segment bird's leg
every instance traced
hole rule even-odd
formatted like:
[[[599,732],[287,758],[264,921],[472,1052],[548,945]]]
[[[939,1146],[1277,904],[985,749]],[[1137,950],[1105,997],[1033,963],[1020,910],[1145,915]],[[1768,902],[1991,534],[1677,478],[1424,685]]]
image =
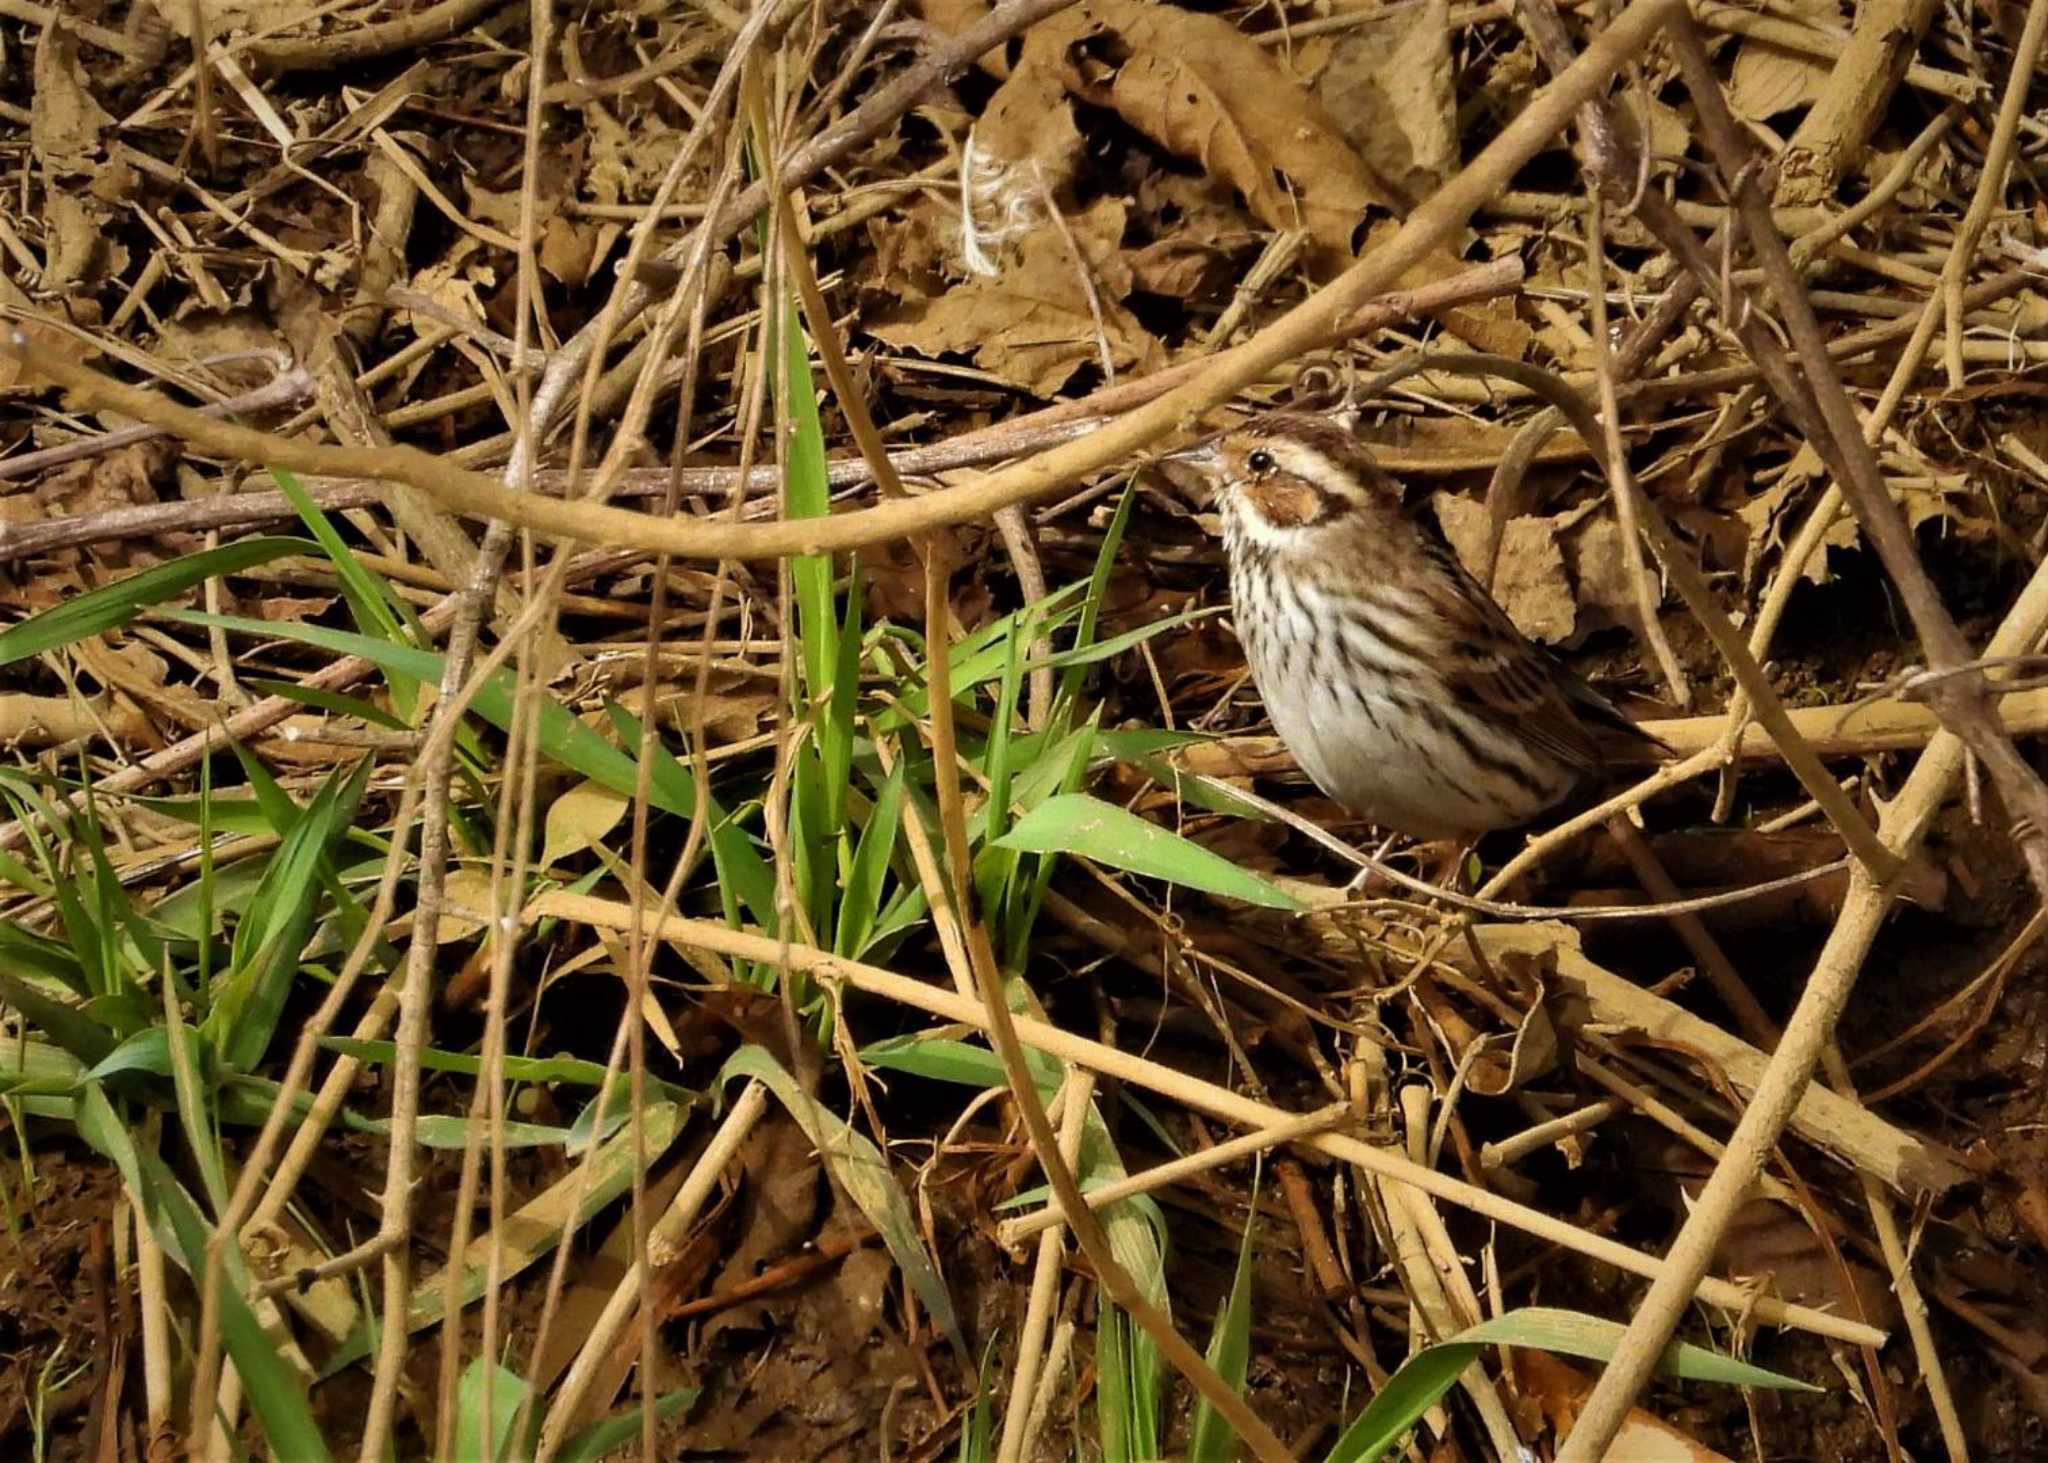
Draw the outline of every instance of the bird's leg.
[[[1477,845],[1477,840],[1446,839],[1415,843],[1407,852],[1417,856],[1419,878],[1430,884],[1448,888],[1456,884],[1463,866]],[[1371,857],[1373,861],[1361,869],[1345,888],[1346,900],[1364,898],[1376,882],[1390,886],[1393,881],[1380,878],[1378,867],[1400,835],[1388,835]]]
[[[1378,846],[1370,856],[1370,861],[1361,866],[1354,878],[1347,885],[1344,892],[1347,900],[1361,898],[1379,875],[1379,867],[1400,836],[1390,833],[1384,837]]]
[[[1364,865],[1347,885],[1343,894],[1348,901],[1361,898],[1379,873],[1378,865],[1383,862],[1387,854],[1399,838],[1400,834],[1388,833],[1370,857],[1370,862]]]

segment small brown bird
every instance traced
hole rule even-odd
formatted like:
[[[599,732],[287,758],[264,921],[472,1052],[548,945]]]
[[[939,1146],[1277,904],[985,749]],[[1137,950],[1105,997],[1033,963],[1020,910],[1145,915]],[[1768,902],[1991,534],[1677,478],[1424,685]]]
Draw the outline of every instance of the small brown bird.
[[[1253,675],[1279,737],[1323,792],[1374,825],[1422,838],[1468,837],[1528,821],[1572,796],[1611,759],[1640,761],[1660,746],[1576,676],[1525,638],[1456,557],[1435,526],[1403,514],[1400,489],[1345,427],[1323,417],[1277,412],[1173,456],[1202,473],[1218,492],[1237,626]]]

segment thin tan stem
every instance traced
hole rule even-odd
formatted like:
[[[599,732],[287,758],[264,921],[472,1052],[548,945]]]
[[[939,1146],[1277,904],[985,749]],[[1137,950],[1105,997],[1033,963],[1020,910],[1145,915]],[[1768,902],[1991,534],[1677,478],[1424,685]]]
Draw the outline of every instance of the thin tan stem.
[[[1385,1178],[1411,1185],[1431,1195],[1634,1274],[1654,1278],[1665,1262],[1347,1135],[1326,1133],[1302,1139],[1303,1145]],[[791,967],[844,981],[855,988],[984,1031],[991,1025],[985,1004],[870,965],[801,946],[786,947],[771,937],[706,921],[669,916],[653,927],[657,937],[736,958],[762,961],[785,949]],[[1013,1018],[1015,1034],[1033,1048],[1246,1127],[1273,1127],[1301,1117],[1098,1041],[1092,1041],[1033,1018]],[[1697,1294],[1708,1302],[1751,1314],[1769,1324],[1787,1325],[1858,1344],[1882,1344],[1884,1333],[1818,1310],[1757,1297],[1737,1285],[1707,1277],[1698,1281]],[[536,897],[520,916],[525,922],[552,916],[616,931],[635,915],[628,904],[556,890]]]
[[[757,524],[669,521],[595,503],[570,503],[511,493],[495,480],[412,448],[329,448],[208,420],[37,348],[22,331],[0,335],[0,349],[23,359],[31,376],[61,384],[84,406],[111,408],[154,423],[219,455],[301,471],[400,482],[419,488],[456,513],[511,522],[545,536],[631,547],[696,559],[758,559],[850,550],[987,516],[1002,507],[1048,495],[1178,429],[1273,368],[1337,336],[1346,318],[1366,306],[1456,230],[1560,129],[1566,120],[1681,7],[1681,0],[1634,0],[1568,70],[1537,95],[1472,163],[1411,214],[1400,230],[1326,287],[1242,344],[1213,358],[1187,382],[1095,433],[964,486],[823,519]]]
[[[1609,476],[1616,488],[1612,500],[1641,632],[1652,653],[1676,706],[1683,709],[1693,704],[1690,686],[1658,616],[1659,587],[1644,559],[1636,506],[1638,491],[1621,440],[1614,354],[1609,330],[1606,288],[1604,207],[1598,188],[1588,192],[1588,294],[1601,413],[1602,442]]]
[[[1027,1432],[1031,1400],[1036,1393],[1048,1329],[1062,1267],[1063,1238],[1060,1215],[1054,1206],[1040,1236],[1025,1318],[1018,1337],[1016,1357],[995,1463],[1020,1463]],[[1062,1160],[1070,1166],[1077,1164],[1093,1101],[1094,1073],[1078,1067],[1069,1069],[1062,1090],[1060,1149]],[[1099,1201],[1102,1189],[1089,1194],[1091,1205]]]
[[[1693,1203],[1684,1226],[1667,1255],[1665,1272],[1654,1280],[1558,1456],[1560,1463],[1594,1463],[1603,1457],[1687,1306],[1695,1284],[1704,1276],[1724,1233],[1778,1140],[1825,1049],[1892,899],[1859,867],[1852,874],[1844,908],[1775,1050],[1728,1144],[1727,1153]],[[1897,797],[1887,808],[1880,830],[1888,845],[1903,857],[1918,846],[1961,769],[1965,749],[1956,735],[1945,730],[1931,742]],[[2030,580],[1991,642],[1987,655],[2012,655],[2032,646],[2048,626],[2048,565]]]
[[[1913,623],[1931,667],[1938,670],[1964,665],[1973,653],[1921,563],[1903,510],[1893,496],[1847,392],[1828,358],[1826,342],[1756,184],[1749,143],[1734,123],[1697,33],[1686,17],[1675,21],[1671,36],[1709,148],[1727,177],[1734,180],[1733,199],[1803,366],[1804,385],[1825,424],[1826,436],[1813,442],[1834,469],[1866,538],[1881,559]],[[2012,833],[2037,891],[2048,898],[2048,786],[2020,754],[2000,724],[1995,703],[1980,672],[1944,678],[1928,699],[1947,726],[1962,736],[1998,788],[2012,822]],[[2048,25],[2048,0],[2034,0],[2018,47],[2001,114],[2017,120]],[[1745,344],[1761,365],[1778,349],[1766,330],[1744,331]],[[1777,393],[1792,408],[1803,387],[1796,381]]]
[[[1349,1115],[1348,1105],[1337,1104],[1277,1125],[1256,1130],[1087,1191],[1088,1207],[1099,1209],[1117,1201],[1162,1188],[1185,1179],[1330,1130],[1344,1123]],[[1049,1205],[1037,1212],[998,1224],[996,1236],[999,1243],[1009,1247],[1064,1223],[1058,1207]]]

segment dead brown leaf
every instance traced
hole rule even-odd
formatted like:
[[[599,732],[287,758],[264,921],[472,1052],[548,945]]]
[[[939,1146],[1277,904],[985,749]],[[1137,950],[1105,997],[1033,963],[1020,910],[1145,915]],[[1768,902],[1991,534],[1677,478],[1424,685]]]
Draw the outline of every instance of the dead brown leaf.
[[[1430,194],[1454,172],[1460,162],[1447,0],[1426,0],[1420,5],[1394,8],[1336,37],[1330,59],[1315,83],[1314,94],[1369,169],[1411,206]]]
[[[1740,42],[1732,68],[1727,100],[1737,116],[1756,121],[1812,103],[1819,95],[1832,68],[1831,61],[1791,50],[1748,36]],[[1781,8],[1819,25],[1840,29],[1843,17],[1837,0],[1791,0]]]
[[[1577,590],[1576,599],[1579,613],[1576,635],[1582,637],[1602,629],[1622,626],[1639,631],[1632,565],[1624,553],[1620,528],[1610,512],[1592,514],[1563,541]]]
[[[998,90],[975,125],[973,135],[978,157],[988,165],[982,179],[998,216],[1017,210],[1019,221],[1033,217],[1043,208],[1043,194],[1060,192],[1071,180],[1083,145],[1062,80],[1050,66],[1033,63],[1034,53],[1027,52],[1026,64],[1020,65]],[[1000,217],[990,222],[1000,229],[1009,221]],[[1013,177],[1007,175],[1012,168],[1026,171]]]
[[[1131,0],[1087,0],[1027,34],[1025,60],[1055,68],[1069,90],[1098,106],[1109,107],[1163,148],[1194,161],[1235,188],[1258,218],[1271,229],[1307,228],[1325,269],[1349,260],[1356,232],[1370,209],[1391,207],[1392,196],[1347,143],[1328,113],[1268,51],[1224,18]]]
[[[118,262],[110,238],[110,212],[88,195],[67,191],[51,194],[45,210],[46,257],[39,285],[45,290],[60,290],[99,280],[116,271],[127,258],[125,249],[119,250]]]
[[[1554,1356],[1532,1348],[1513,1348],[1509,1353],[1524,1392],[1537,1399],[1556,1436],[1564,1437],[1575,1423],[1593,1383],[1593,1377]],[[1726,1456],[1710,1448],[1640,1407],[1632,1407],[1608,1449],[1608,1456],[1637,1463],[1732,1463]]]
[[[1227,303],[1260,245],[1260,236],[1248,228],[1232,191],[1214,179],[1174,172],[1153,172],[1140,181],[1137,188],[1137,219],[1158,230],[1158,238],[1125,253],[1136,289],[1191,303]]]
[[[79,41],[70,31],[54,25],[43,31],[35,50],[33,104],[29,137],[37,159],[52,177],[93,172],[103,154],[102,135],[116,120],[100,105],[93,92],[79,54]]]
[[[165,731],[206,729],[218,721],[219,704],[189,683],[167,683],[169,667],[165,658],[137,639],[123,638],[118,645],[111,634],[84,638],[71,643],[66,651],[93,680],[113,694],[117,705],[130,701],[150,714],[152,740],[162,738]]]
[[[1573,636],[1577,619],[1577,602],[1559,543],[1557,520],[1547,516],[1520,515],[1506,525],[1492,583],[1492,595],[1524,634],[1541,643],[1561,643]],[[1466,567],[1476,574],[1482,573],[1490,520],[1486,505],[1458,494],[1438,493],[1432,501],[1438,522]]]
[[[935,300],[882,313],[867,324],[871,333],[891,345],[933,357],[953,352],[971,354],[977,366],[1008,383],[1043,396],[1055,394],[1083,364],[1098,359],[1098,339],[1107,340],[1110,358],[1118,370],[1155,371],[1165,364],[1165,350],[1119,302],[1131,276],[1117,255],[1126,211],[1122,201],[1105,197],[1069,222],[1075,239],[1097,280],[1096,301],[1101,313],[1100,332],[1075,260],[1057,231],[1048,228],[1033,229],[1019,241],[1015,260],[997,279],[968,279]]]

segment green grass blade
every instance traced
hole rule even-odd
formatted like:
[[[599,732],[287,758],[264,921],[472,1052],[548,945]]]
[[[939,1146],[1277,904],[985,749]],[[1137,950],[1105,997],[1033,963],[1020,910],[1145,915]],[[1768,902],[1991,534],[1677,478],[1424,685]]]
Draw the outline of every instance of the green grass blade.
[[[506,1054],[502,1059],[505,1077],[512,1082],[559,1083],[597,1088],[602,1085],[606,1072],[605,1064],[568,1056],[538,1058]],[[369,1064],[388,1064],[396,1060],[396,1044],[388,1040],[367,1040],[327,1036],[318,1045]],[[425,1047],[418,1058],[423,1069],[472,1076],[481,1075],[483,1063],[480,1057]],[[685,1104],[695,1100],[697,1093],[649,1076],[647,1086],[651,1097]]]
[[[734,896],[763,931],[773,935],[778,927],[774,871],[761,856],[752,839],[714,797],[706,796],[706,816],[711,825],[709,839],[722,900],[727,899],[728,922],[737,923],[737,908],[728,896]],[[695,779],[658,739],[650,743],[652,762],[651,785],[663,795],[649,798],[655,805],[688,818],[695,809]],[[607,711],[624,744],[638,748],[641,743],[641,722],[617,703],[607,703]],[[633,787],[621,789],[631,796]]]
[[[260,637],[290,639],[338,654],[365,657],[389,675],[402,674],[423,682],[438,683],[442,657],[432,652],[325,627],[169,610],[166,616],[184,623],[211,625]],[[552,760],[612,790],[631,796],[638,778],[636,761],[549,697],[539,701],[538,746]],[[739,833],[733,830],[737,842],[728,842],[720,852],[720,877],[732,875],[751,893],[765,880],[766,911],[748,906],[766,930],[773,927],[773,878],[757,855]],[[664,811],[689,817],[694,810],[694,782],[666,749],[659,749],[650,792],[650,802]],[[510,674],[500,673],[482,685],[471,706],[478,716],[502,730],[510,729],[514,688]],[[710,804],[716,827],[726,822],[714,799]],[[637,740],[637,720],[626,718]],[[720,832],[713,832],[714,849],[719,851]],[[747,864],[743,869],[733,865],[736,856]]]
[[[52,893],[50,885],[36,874],[28,865],[4,850],[0,850],[0,882],[8,883],[36,898],[49,898]]]
[[[314,1420],[302,1379],[290,1369],[242,1296],[249,1281],[234,1247],[229,1248],[219,1296],[220,1333],[274,1456],[317,1463],[329,1457],[324,1437]],[[128,1126],[97,1083],[87,1081],[78,1092],[78,1132],[119,1170],[130,1196],[171,1258],[197,1280],[204,1267],[209,1228],[198,1206],[155,1153],[134,1147]]]
[[[641,1408],[635,1407],[615,1416],[597,1422],[571,1435],[563,1443],[556,1455],[557,1463],[595,1463],[613,1450],[638,1440],[641,1424]],[[657,1423],[694,1404],[701,1391],[697,1388],[684,1387],[663,1395],[653,1403]]]
[[[991,1374],[996,1342],[992,1337],[984,1351],[980,1367],[977,1372],[975,1396],[963,1420],[957,1463],[991,1463],[995,1455],[991,1403]]]
[[[1025,646],[1034,630],[1034,622],[1027,620],[1019,626],[1019,633],[1007,641],[1004,671],[999,686],[986,753],[984,771],[989,781],[985,837],[998,840],[1009,824],[1013,771],[1012,732],[1019,715],[1024,678],[1022,666]]]
[[[162,964],[162,940],[133,902],[107,856],[92,786],[87,784],[85,808],[73,827],[78,842],[86,850],[91,872],[84,877],[93,908],[89,916],[97,928],[103,961],[102,983],[97,993],[133,1004],[141,989],[137,978],[153,974]]]
[[[797,896],[813,929],[836,939],[835,907],[853,736],[859,645],[857,588],[848,595],[844,622],[835,609],[833,557],[828,553],[793,557],[788,567],[796,601],[799,662],[809,736],[796,747],[789,824]],[[779,344],[783,360],[777,382],[789,431],[783,450],[783,510],[789,519],[819,518],[829,513],[830,487],[824,438],[808,344],[793,287],[784,288]]]
[[[837,889],[837,838],[826,831],[827,816],[824,766],[817,745],[817,729],[814,725],[806,727],[791,750],[787,850],[794,863],[793,881],[796,900],[812,930],[831,932],[834,926],[833,911]]]
[[[222,1338],[244,1385],[251,1409],[262,1425],[273,1456],[316,1463],[330,1456],[322,1433],[313,1416],[303,1382],[286,1364],[241,1295],[242,1279],[231,1272],[240,1267],[231,1264],[221,1286],[219,1313]],[[140,1160],[148,1187],[137,1197],[159,1225],[167,1220],[188,1271],[203,1266],[209,1230],[193,1201],[155,1155],[144,1153]]]
[[[1012,729],[1018,714],[1023,682],[1021,667],[1024,643],[1032,631],[1032,620],[1019,625],[1019,633],[1007,641],[1005,669],[999,687],[983,761],[990,789],[982,809],[982,845],[973,856],[973,873],[979,907],[988,913],[994,924],[991,933],[999,948],[1007,942],[1010,893],[1021,855],[1000,843],[1000,835],[1009,827],[1013,773]]]
[[[364,698],[281,680],[253,676],[242,678],[242,684],[249,690],[279,697],[339,716],[359,718],[374,726],[400,731],[407,730],[408,723]]]
[[[1159,1377],[1149,1344],[1122,1309],[1105,1301],[1100,1306],[1097,1322],[1097,1407],[1100,1442],[1104,1463],[1153,1463],[1162,1456],[1159,1444]]]
[[[1251,1305],[1250,1300],[1252,1242],[1257,1225],[1257,1184],[1243,1236],[1232,1287],[1224,1307],[1216,1316],[1206,1360],[1233,1393],[1243,1396],[1250,1352]],[[1198,1398],[1189,1441],[1188,1463],[1229,1463],[1237,1443],[1236,1433],[1205,1397]]]
[[[90,890],[90,877],[79,878],[72,871],[55,868],[51,867],[54,903],[66,942],[77,954],[79,972],[84,984],[79,993],[85,996],[103,994],[108,989],[113,958],[108,946],[112,933],[101,927],[97,917],[98,901],[81,898],[81,889]]]
[[[1473,1327],[1410,1358],[1385,1384],[1325,1456],[1325,1463],[1373,1463],[1394,1448],[1487,1346],[1499,1344],[1522,1345],[1603,1362],[1611,1360],[1627,1330],[1621,1324],[1579,1313],[1532,1306],[1516,1310]],[[1660,1360],[1659,1370],[1669,1376],[1722,1383],[1816,1392],[1824,1389],[1682,1342],[1673,1342]]]
[[[0,919],[0,971],[34,976],[59,982],[82,997],[90,992],[75,952],[70,945],[53,940],[19,926],[12,921]]]
[[[1020,782],[1013,800],[1021,804],[1027,814],[1055,793],[1072,793],[1081,790],[1098,733],[1099,707],[1064,742],[1034,763],[1030,776]],[[1018,881],[1019,898],[1007,915],[1007,956],[1010,968],[1022,969],[1028,956],[1031,934],[1049,888],[1057,862],[1055,855],[1032,855],[1028,875]]]
[[[14,969],[0,966],[0,998],[17,1009],[50,1040],[88,1068],[105,1059],[116,1047],[119,1037],[78,1007],[43,992],[15,973]]]
[[[865,953],[882,907],[882,890],[900,829],[907,767],[905,758],[897,757],[869,813],[844,879],[834,937],[834,948],[839,955],[858,959]]]
[[[752,1077],[769,1089],[783,1104],[880,1235],[922,1301],[936,1329],[950,1341],[964,1366],[969,1356],[951,1298],[925,1248],[911,1206],[875,1145],[807,1094],[775,1059],[761,1047],[749,1045],[738,1049],[722,1068],[718,1083],[721,1088],[737,1077]]]
[[[0,668],[58,647],[128,623],[147,609],[210,579],[283,557],[315,550],[317,546],[299,538],[259,537],[239,541],[160,564],[67,600],[0,632]]]
[[[832,694],[824,706],[818,734],[820,756],[824,766],[826,798],[826,829],[837,840],[846,828],[846,812],[856,734],[856,716],[862,648],[861,587],[858,559],[852,565],[837,642],[838,659],[833,671]]]
[[[920,1077],[981,1088],[1001,1087],[1008,1081],[1000,1059],[989,1048],[945,1037],[924,1036],[913,1033],[883,1039],[861,1049],[860,1058],[865,1064]],[[1065,1073],[1057,1059],[1026,1047],[1025,1059],[1044,1100],[1051,1100]]]
[[[385,584],[365,568],[337,531],[328,515],[313,501],[293,473],[273,467],[268,470],[281,491],[331,563],[359,631],[402,643],[405,635],[395,609],[398,599]]]
[[[397,610],[404,604],[385,582],[370,572],[343,540],[329,517],[310,497],[292,473],[273,467],[270,474],[333,566],[356,626],[361,632],[401,644],[408,639]],[[393,700],[409,723],[416,706],[419,688],[417,683],[399,675],[391,680]]]
[[[514,1423],[528,1392],[523,1376],[488,1358],[479,1355],[465,1368],[458,1381],[454,1457],[463,1460],[499,1460],[507,1457],[514,1439]],[[488,1379],[488,1417],[486,1413],[486,1384]]]
[[[640,1142],[628,1131],[606,1142],[589,1163],[587,1177],[581,1165],[570,1165],[567,1174],[504,1220],[499,1227],[506,1254],[503,1279],[506,1283],[550,1253],[563,1233],[572,1235],[630,1187],[635,1166],[642,1154],[648,1164],[659,1162],[680,1133],[686,1111],[670,1103],[656,1103],[643,1110]],[[425,1277],[414,1286],[406,1323],[411,1332],[442,1320],[447,1296],[444,1274]],[[457,1305],[465,1305],[482,1295],[490,1275],[485,1258],[492,1239],[481,1235],[472,1242],[457,1282]],[[321,1377],[332,1376],[369,1354],[374,1344],[374,1320],[367,1316],[322,1364]]]
[[[11,1096],[63,1097],[71,1093],[84,1073],[83,1065],[69,1053],[52,1044],[17,1036],[0,1043],[0,1094]]]
[[[1083,598],[1073,648],[1084,649],[1093,643],[1102,605],[1115,567],[1115,562],[1129,519],[1135,495],[1136,475],[1127,484],[1107,527]],[[1067,720],[1080,691],[1085,667],[1076,664],[1069,667],[1061,678],[1051,725],[1060,726]]]
[[[791,431],[784,453],[784,510],[789,518],[820,518],[829,512],[830,489],[824,437],[810,365],[809,349],[793,290],[784,291],[781,337],[783,369],[778,378]],[[830,697],[838,657],[838,621],[833,612],[832,563],[830,554],[797,556],[788,563],[797,598],[800,651],[807,698],[814,705]]]
[[[1079,596],[1086,584],[1078,581],[1048,594],[1045,598],[1000,618],[964,637],[952,646],[951,685],[956,701],[1002,674],[1008,655],[1007,643],[1025,618],[1036,615],[1040,633],[1054,633],[1080,614]],[[897,704],[877,713],[872,722],[877,734],[899,730],[924,714],[928,706],[928,687],[920,684],[903,689]]]
[[[239,741],[230,741],[229,745],[248,778],[252,797],[270,831],[283,838],[300,819],[301,810],[261,761],[251,755]],[[209,821],[213,815],[211,807],[203,802],[202,807]]]
[[[1055,795],[1019,821],[998,843],[1002,846],[1034,852],[1080,855],[1113,867],[1270,908],[1299,911],[1302,903],[1264,878],[1239,867],[1214,852],[1122,808],[1079,792]]]
[[[1103,730],[1099,735],[1100,749],[1104,755],[1123,761],[1135,761],[1139,758],[1216,740],[1205,734],[1156,728]]]
[[[163,1001],[163,1024],[161,1031],[185,1141],[199,1169],[212,1214],[225,1213],[230,1197],[226,1168],[219,1138],[214,1088],[201,1072],[201,1053],[184,1016],[181,1000],[168,998]],[[176,979],[167,962],[163,977],[167,990],[176,995]]]
[[[127,1072],[139,1072],[155,1076],[170,1076],[172,1071],[166,1028],[158,1026],[152,1026],[127,1037],[83,1075],[85,1080],[102,1081],[108,1077]]]
[[[1627,1331],[1623,1324],[1576,1311],[1545,1307],[1523,1307],[1481,1323],[1451,1339],[1456,1342],[1524,1346],[1601,1362],[1611,1361]],[[1661,1374],[1681,1380],[1819,1393],[1825,1389],[1686,1342],[1675,1341],[1666,1346],[1657,1366]]]
[[[1218,615],[1222,612],[1220,606],[1187,611],[1150,622],[1104,641],[1081,645],[1027,662],[1026,671],[1047,668],[1075,671],[1119,655],[1170,629]]]
[[[318,914],[320,869],[351,824],[369,780],[372,760],[364,757],[346,778],[338,771],[292,825],[268,865],[249,908],[235,931],[231,970],[216,986],[216,998],[200,1026],[210,1046],[230,1070],[253,1070],[269,1045]]]

